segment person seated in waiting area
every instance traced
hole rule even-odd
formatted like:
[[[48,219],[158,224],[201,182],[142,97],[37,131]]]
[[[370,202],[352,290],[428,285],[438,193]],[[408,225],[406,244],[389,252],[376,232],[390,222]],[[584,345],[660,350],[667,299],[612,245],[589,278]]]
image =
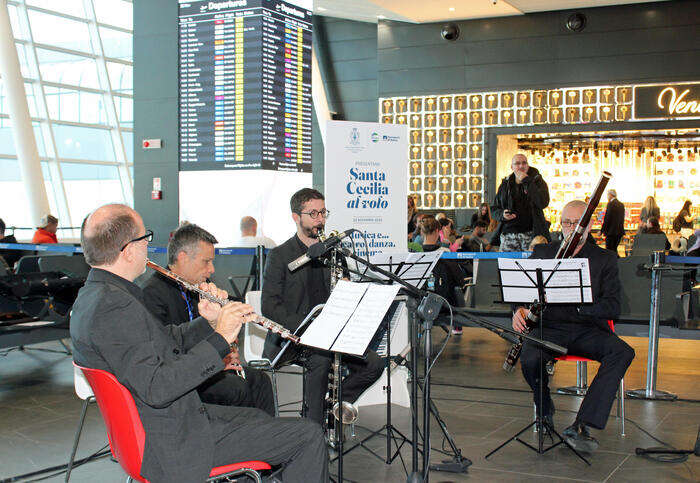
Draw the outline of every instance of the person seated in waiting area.
[[[32,243],[37,244],[53,244],[58,243],[56,234],[58,223],[58,219],[50,214],[46,214],[41,218],[40,223],[32,239]]]
[[[546,244],[548,243],[547,239],[543,236],[542,235],[538,235],[533,238],[529,245],[529,251],[533,251],[535,246],[541,244]]]
[[[450,218],[444,217],[438,220],[440,224],[440,239],[441,243],[448,245],[448,246],[456,241],[457,237],[457,234],[455,230],[453,221]]]
[[[445,251],[449,251],[446,245],[440,241],[440,223],[433,215],[425,215],[420,222],[420,232],[422,240],[422,247],[425,252],[438,250]]]
[[[662,234],[666,237],[665,246],[664,250],[668,250],[671,248],[671,244],[665,234],[660,228],[659,218],[648,218],[642,231],[639,236],[646,234]]]
[[[22,255],[22,250],[0,250],[0,254],[8,266],[8,267],[12,268]],[[0,218],[0,243],[17,243],[16,237],[12,234],[5,237],[6,223]]]
[[[461,236],[456,242],[450,246],[450,251],[471,252],[491,251],[491,243],[485,238],[487,227],[487,222],[480,220],[475,223],[471,236]]]

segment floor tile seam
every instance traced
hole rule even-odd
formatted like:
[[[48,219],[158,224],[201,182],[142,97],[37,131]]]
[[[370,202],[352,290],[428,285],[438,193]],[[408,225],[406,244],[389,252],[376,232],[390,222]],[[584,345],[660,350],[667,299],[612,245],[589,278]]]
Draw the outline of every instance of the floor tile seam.
[[[23,426],[16,428],[14,428],[11,430],[17,432],[22,431],[29,430],[33,428],[44,426],[59,421],[71,419],[73,418],[73,415],[63,415],[58,417],[45,420],[40,421],[42,422],[36,422],[29,425]]]
[[[627,461],[631,458],[632,454],[630,454],[620,462],[616,468],[614,468],[604,481],[604,483],[608,482],[615,472],[621,468],[624,464]]]
[[[479,466],[476,462],[470,466],[470,468],[489,471],[511,474],[530,476],[539,478],[544,477],[555,479],[571,481],[575,481],[593,483],[600,483],[599,480],[581,479],[566,477],[551,475],[544,474],[523,472],[510,470],[492,468]]]

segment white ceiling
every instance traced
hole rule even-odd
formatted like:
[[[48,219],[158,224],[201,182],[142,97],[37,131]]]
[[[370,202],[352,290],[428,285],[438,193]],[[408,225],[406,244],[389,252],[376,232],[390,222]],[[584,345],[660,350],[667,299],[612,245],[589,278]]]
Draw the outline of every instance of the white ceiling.
[[[615,5],[652,2],[656,0],[495,0],[438,0],[314,0],[314,14],[375,23],[379,19],[385,19],[416,23],[423,23],[520,15],[537,12],[598,7]]]

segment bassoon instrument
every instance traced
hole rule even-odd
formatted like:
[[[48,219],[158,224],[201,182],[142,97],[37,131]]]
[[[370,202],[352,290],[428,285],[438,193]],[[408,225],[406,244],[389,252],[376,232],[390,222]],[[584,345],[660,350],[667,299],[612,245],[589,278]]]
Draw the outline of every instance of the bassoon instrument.
[[[561,244],[555,256],[556,259],[567,258],[571,258],[576,250],[587,227],[599,203],[601,197],[612,175],[611,173],[604,171],[601,176],[584,212],[575,228],[565,240]],[[519,341],[512,345],[506,356],[503,367],[506,372],[512,372],[521,354],[523,343],[523,339],[519,337]],[[543,306],[543,301],[533,303],[530,307],[527,317],[527,327],[524,333],[528,334],[539,322]]]

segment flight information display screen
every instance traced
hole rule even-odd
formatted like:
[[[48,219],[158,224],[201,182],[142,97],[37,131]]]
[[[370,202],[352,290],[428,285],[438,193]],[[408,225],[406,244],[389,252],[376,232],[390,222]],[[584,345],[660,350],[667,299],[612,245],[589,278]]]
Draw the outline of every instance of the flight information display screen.
[[[179,1],[179,86],[180,170],[261,169],[300,172],[311,172],[311,121],[312,117],[311,78],[312,12],[300,3],[271,0]]]

